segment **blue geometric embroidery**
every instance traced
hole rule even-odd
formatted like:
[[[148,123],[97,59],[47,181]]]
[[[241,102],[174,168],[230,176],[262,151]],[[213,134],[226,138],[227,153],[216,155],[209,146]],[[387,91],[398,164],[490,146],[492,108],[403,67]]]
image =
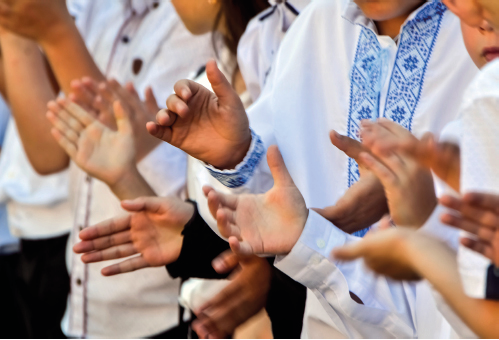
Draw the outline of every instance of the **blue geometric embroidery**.
[[[239,170],[229,173],[215,170],[209,167],[206,167],[209,171],[211,175],[221,183],[227,187],[232,188],[237,188],[244,185],[252,176],[256,168],[265,154],[265,150],[261,138],[255,133],[251,129],[252,138],[254,142],[254,147],[249,157],[245,162],[240,168]]]
[[[385,106],[384,117],[396,122],[411,131],[413,117],[420,99],[427,67],[438,36],[442,20],[447,8],[439,0],[433,0],[422,8],[413,19],[407,22],[402,31],[393,71],[389,80],[388,92]],[[382,83],[383,64],[382,50],[375,34],[369,29],[362,27],[358,43],[357,50],[351,76],[350,110],[348,121],[348,136],[357,139],[361,119],[371,119],[379,117],[379,101]],[[354,160],[349,158],[348,163],[348,186],[354,184],[359,178],[359,172],[358,165]],[[360,237],[364,236],[368,229],[353,234]]]

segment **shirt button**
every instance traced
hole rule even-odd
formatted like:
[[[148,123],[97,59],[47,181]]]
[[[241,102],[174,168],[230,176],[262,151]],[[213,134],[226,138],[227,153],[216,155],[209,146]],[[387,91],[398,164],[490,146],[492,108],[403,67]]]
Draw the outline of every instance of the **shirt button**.
[[[122,42],[125,44],[129,43],[130,39],[128,36],[123,36],[122,38]]]
[[[316,254],[312,256],[309,263],[312,265],[319,265],[321,261],[321,256]]]
[[[76,283],[79,287],[82,283],[82,282],[80,278],[79,277],[76,281]]]
[[[326,245],[326,244],[325,240],[322,239],[318,239],[316,242],[317,246],[321,249],[323,249]]]
[[[157,9],[159,6],[160,5],[159,2],[154,2],[152,6],[154,8],[152,9]]]
[[[83,226],[80,225],[79,228],[80,232],[81,231],[84,229]]]
[[[143,61],[140,59],[136,59],[133,61],[132,68],[133,72],[136,76],[137,75],[139,74],[141,70],[143,65]]]

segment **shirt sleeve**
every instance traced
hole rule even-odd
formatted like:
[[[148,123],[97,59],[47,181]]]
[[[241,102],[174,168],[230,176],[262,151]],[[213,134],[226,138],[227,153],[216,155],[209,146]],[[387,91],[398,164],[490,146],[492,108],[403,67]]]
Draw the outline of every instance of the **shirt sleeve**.
[[[330,322],[345,336],[352,337],[381,337],[385,338],[398,337],[413,337],[415,333],[415,327],[411,315],[412,303],[403,284],[374,274],[365,267],[362,260],[345,263],[330,259],[330,253],[334,248],[353,242],[357,242],[359,238],[347,234],[340,230],[314,211],[310,211],[303,233],[291,252],[285,256],[276,258],[275,266],[289,276],[313,291],[320,301],[330,318]],[[354,293],[364,304],[359,304],[352,299],[350,293]]]

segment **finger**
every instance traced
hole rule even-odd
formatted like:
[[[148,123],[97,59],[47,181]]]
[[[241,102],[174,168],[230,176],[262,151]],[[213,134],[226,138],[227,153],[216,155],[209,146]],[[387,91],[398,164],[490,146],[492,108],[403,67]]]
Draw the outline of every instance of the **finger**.
[[[489,259],[493,260],[494,258],[494,250],[489,244],[482,241],[479,241],[468,238],[462,238],[461,240],[461,244],[462,244],[466,247],[476,252],[481,254]]]
[[[73,248],[74,253],[86,253],[98,250],[102,250],[121,245],[131,243],[131,235],[130,230],[126,230],[121,232],[106,236],[101,237],[93,240],[84,241],[77,243]]]
[[[123,244],[102,250],[89,253],[82,254],[81,260],[85,263],[92,263],[123,258],[128,257],[134,255],[138,253],[133,244],[134,243],[128,242],[130,243]]]
[[[156,114],[160,109],[157,103],[157,100],[152,88],[153,87],[147,87],[145,91],[145,103],[148,111],[152,114]]]
[[[363,256],[364,249],[363,245],[363,241],[360,241],[355,243],[347,245],[333,249],[332,254],[331,252],[331,257],[336,260],[346,261],[350,261],[354,260]]]
[[[69,114],[76,119],[77,119],[80,124],[84,127],[86,127],[91,124],[96,120],[89,112],[85,110],[80,106],[75,103],[71,102],[68,102],[65,106],[65,108]]]
[[[182,101],[188,102],[192,97],[194,93],[197,93],[202,86],[195,82],[188,80],[181,80],[174,84],[174,89],[175,95],[179,97]]]
[[[215,270],[216,271],[221,274],[224,274],[229,272],[236,268],[239,264],[239,257],[230,250],[227,250],[219,255],[219,256],[212,261],[212,265]]]
[[[162,126],[169,127],[173,125],[176,121],[178,117],[177,114],[166,109],[164,109],[157,112],[156,117],[157,124]]]
[[[146,125],[147,130],[150,135],[168,143],[172,142],[172,136],[173,132],[171,128],[165,126],[159,125],[153,122],[148,122]]]
[[[225,102],[229,104],[238,104],[236,100],[240,101],[239,96],[235,93],[234,89],[230,83],[219,69],[215,60],[210,60],[206,66],[206,73],[209,81],[215,94],[218,98],[220,102]]]
[[[268,148],[267,155],[267,159],[270,170],[272,175],[274,179],[274,186],[286,187],[287,186],[295,186],[294,182],[286,167],[285,163],[281,154],[277,146],[273,145]]]
[[[120,263],[103,268],[101,272],[103,276],[109,276],[136,271],[137,270],[150,267],[150,266],[142,256],[138,256],[131,259],[126,260]]]
[[[499,195],[472,192],[464,195],[463,200],[465,203],[493,211],[499,211]]]
[[[358,160],[361,152],[365,151],[364,146],[363,148],[362,143],[347,136],[344,136],[333,130],[330,133],[330,137],[332,144],[345,153],[349,157]]]
[[[236,237],[229,237],[229,244],[231,249],[235,254],[243,256],[247,256],[255,254],[255,252],[252,247],[249,243],[245,241],[241,241]]]
[[[75,159],[77,155],[77,146],[67,138],[58,130],[54,128],[50,131],[52,135],[58,143],[69,156],[73,159]]]
[[[463,204],[460,210],[461,215],[465,218],[469,219],[469,220],[479,224],[484,227],[491,229],[495,229],[499,228],[499,217],[496,212],[475,207],[468,204]]]
[[[374,158],[373,156],[363,151],[360,156],[361,160],[364,162],[365,166],[371,170],[379,179],[382,183],[385,188],[390,187],[397,184],[398,179],[395,173],[393,172],[382,163]]]
[[[61,107],[58,111],[50,110],[60,119],[72,130],[79,136],[80,132],[84,130],[85,128],[76,117],[75,118],[72,112],[71,113],[71,108],[68,104],[73,102],[68,102],[62,109]],[[67,107],[66,106],[69,106],[69,108]]]
[[[83,240],[92,240],[96,239],[100,237],[111,235],[123,231],[130,229],[130,224],[131,216],[127,214],[126,216],[118,217],[104,221],[93,226],[83,229],[79,234],[79,238]]]
[[[186,117],[189,111],[189,107],[188,106],[184,100],[178,96],[174,94],[174,95],[169,96],[166,102],[167,108],[169,111],[183,118]],[[163,117],[157,117],[158,123],[162,125],[165,125],[162,120],[159,119]],[[170,122],[171,118],[168,116],[166,123],[167,124]],[[162,110],[162,112],[166,112],[168,111]]]
[[[91,109],[96,95],[89,91],[89,90],[80,80],[76,79],[70,83],[71,93],[71,99],[75,102],[89,110]]]
[[[240,230],[235,223],[235,217],[233,211],[225,208],[221,208],[217,210],[216,218],[218,227],[221,235],[227,238],[231,236],[234,236],[240,239]]]
[[[133,200],[124,200],[121,204],[124,209],[133,212],[147,211],[156,214],[167,212],[169,207],[174,204],[172,198],[162,197],[140,197]],[[181,199],[176,199],[179,201]]]
[[[205,323],[204,323],[199,319],[192,321],[192,327],[193,329],[200,339],[207,339],[209,335],[209,332],[207,328],[206,327]]]
[[[117,127],[119,132],[126,135],[133,135],[133,128],[131,123],[130,120],[129,112],[126,112],[121,101],[115,101],[113,105],[113,108],[115,116]]]
[[[46,115],[47,119],[52,123],[54,131],[57,131],[57,135],[53,133],[54,138],[58,141],[63,137],[70,142],[74,144],[76,149],[79,138],[79,133],[75,131],[64,122],[59,116],[55,114],[51,111],[48,111]]]
[[[456,216],[449,213],[443,213],[440,218],[441,222],[445,224],[456,228],[461,229],[473,234],[478,235],[478,232],[480,228],[480,226],[474,223],[470,222],[466,220],[461,217]]]
[[[443,195],[439,200],[440,203],[444,206],[457,211],[460,211],[463,205],[462,199],[455,197],[451,195]]]

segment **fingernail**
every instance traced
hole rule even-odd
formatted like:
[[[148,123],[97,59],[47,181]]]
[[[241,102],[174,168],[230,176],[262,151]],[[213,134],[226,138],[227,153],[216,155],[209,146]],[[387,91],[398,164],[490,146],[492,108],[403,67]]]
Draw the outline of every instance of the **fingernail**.
[[[341,140],[342,138],[343,140],[343,135],[339,134],[336,130],[333,130],[333,133],[336,138]]]

